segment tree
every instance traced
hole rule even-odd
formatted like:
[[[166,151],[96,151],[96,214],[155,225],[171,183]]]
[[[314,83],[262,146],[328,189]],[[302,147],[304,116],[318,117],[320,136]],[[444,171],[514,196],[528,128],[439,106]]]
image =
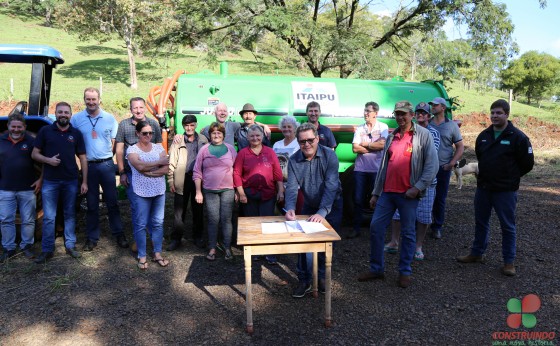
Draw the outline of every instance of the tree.
[[[504,70],[501,75],[503,88],[513,90],[514,95],[524,94],[529,104],[533,101],[539,102],[546,97],[551,96],[557,91],[560,85],[560,60],[546,53],[539,53],[535,51],[529,51],[517,59],[511,62],[507,69]]]
[[[103,42],[112,39],[117,35],[123,41],[127,51],[130,76],[130,87],[135,90],[138,86],[135,57],[144,49],[153,48],[153,38],[160,36],[167,30],[170,25],[174,25],[172,15],[173,7],[167,1],[149,0],[63,0],[57,8],[57,17],[61,26],[70,33],[77,34],[80,39],[85,40],[94,39]]]
[[[380,48],[386,51],[393,50],[400,53],[406,45],[403,41],[415,33],[431,33],[443,26],[447,18],[452,18],[469,26],[473,44],[490,48],[494,51],[506,51],[511,40],[511,32],[496,29],[490,24],[495,24],[497,19],[482,15],[487,11],[493,14],[496,6],[489,0],[418,0],[402,3],[390,17],[382,17],[368,12],[372,1],[346,0],[226,0],[222,1],[182,0],[177,5],[177,12],[181,14],[180,26],[160,39],[165,40],[181,37],[187,42],[210,39],[213,44],[224,47],[230,40],[243,32],[251,32],[256,39],[264,31],[272,34],[287,45],[292,52],[300,57],[313,75],[319,78],[326,70],[338,69],[340,77],[345,78],[365,65],[374,50]],[[507,12],[499,14],[500,21],[509,22]],[[485,20],[484,25],[477,25],[476,20]],[[496,35],[504,36],[501,40]]]

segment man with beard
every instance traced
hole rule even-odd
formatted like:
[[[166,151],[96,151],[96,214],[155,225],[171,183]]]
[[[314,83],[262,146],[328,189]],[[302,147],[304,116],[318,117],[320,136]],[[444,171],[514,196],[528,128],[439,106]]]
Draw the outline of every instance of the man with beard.
[[[100,108],[100,92],[95,88],[86,88],[84,92],[84,101],[87,109],[74,115],[71,120],[71,124],[82,133],[86,149],[87,161],[89,174],[87,182],[88,186],[87,199],[87,224],[86,228],[87,238],[83,251],[91,251],[96,247],[100,236],[99,217],[99,185],[103,191],[103,199],[108,210],[109,226],[118,246],[126,249],[129,245],[124,234],[117,199],[117,193],[115,181],[115,165],[113,161],[113,149],[118,127],[118,123],[112,114],[107,113]]]
[[[82,170],[83,181],[80,187],[80,193],[85,194],[88,190],[87,182],[88,170],[85,145],[81,133],[69,123],[72,116],[71,106],[65,102],[61,102],[56,105],[56,122],[49,126],[44,126],[37,135],[32,153],[32,158],[43,165],[42,199],[44,212],[42,234],[42,252],[34,261],[38,264],[44,263],[53,256],[55,243],[55,220],[59,198],[62,199],[64,219],[64,233],[66,253],[74,258],[78,258],[82,255],[75,248],[76,238],[75,231],[76,199],[79,184],[78,179],[79,171],[75,157],[78,156]]]
[[[18,209],[21,217],[21,241],[19,245],[21,250],[26,257],[30,259],[34,257],[33,251],[36,208],[36,194],[41,190],[41,181],[34,167],[34,162],[31,156],[33,148],[34,139],[26,131],[26,125],[24,116],[20,114],[13,114],[8,119],[8,132],[0,137],[0,224],[2,235],[2,241],[3,253],[0,257],[0,264],[16,254],[16,229],[15,225],[16,213]]]

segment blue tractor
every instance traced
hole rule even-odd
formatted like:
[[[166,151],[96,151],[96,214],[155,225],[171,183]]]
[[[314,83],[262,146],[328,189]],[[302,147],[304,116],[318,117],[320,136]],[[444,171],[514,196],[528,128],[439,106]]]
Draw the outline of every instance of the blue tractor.
[[[64,63],[64,59],[59,51],[51,47],[42,45],[4,44],[0,44],[0,63],[32,64],[29,96],[28,101],[19,101],[10,113],[5,115],[0,116],[0,133],[4,133],[7,129],[7,121],[10,114],[17,113],[25,114],[28,133],[36,134],[41,127],[51,124],[54,120],[48,115],[53,69],[59,65]],[[37,202],[37,217],[35,237],[40,240],[43,211],[41,205],[41,199],[38,195]]]

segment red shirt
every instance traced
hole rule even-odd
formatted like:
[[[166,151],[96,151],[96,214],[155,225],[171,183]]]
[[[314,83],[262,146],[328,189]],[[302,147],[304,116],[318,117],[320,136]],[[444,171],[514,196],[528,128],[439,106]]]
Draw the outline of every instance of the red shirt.
[[[248,147],[241,149],[238,154],[233,167],[234,168],[233,177],[235,187],[242,186],[248,196],[260,192],[261,194],[261,200],[268,200],[272,198],[276,195],[276,182],[283,181],[283,176],[279,161],[273,149],[263,145],[260,153],[257,155]]]
[[[383,192],[403,193],[412,187],[410,183],[411,167],[412,147],[413,131],[407,131],[402,138],[400,132],[396,133],[388,149],[389,158],[387,168],[384,188]]]

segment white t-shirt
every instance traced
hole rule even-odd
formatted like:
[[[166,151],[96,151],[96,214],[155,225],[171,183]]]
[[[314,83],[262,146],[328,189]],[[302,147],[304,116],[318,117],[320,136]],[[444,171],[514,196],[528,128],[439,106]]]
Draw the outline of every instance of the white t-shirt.
[[[132,186],[135,194],[141,197],[153,197],[164,194],[166,190],[165,180],[165,176],[157,177],[150,177],[140,173],[131,163],[132,175]],[[164,150],[161,144],[152,144],[151,152],[143,152],[136,144],[127,148],[127,156],[134,153],[139,155],[140,161],[147,162],[154,162],[160,160],[160,155]]]

